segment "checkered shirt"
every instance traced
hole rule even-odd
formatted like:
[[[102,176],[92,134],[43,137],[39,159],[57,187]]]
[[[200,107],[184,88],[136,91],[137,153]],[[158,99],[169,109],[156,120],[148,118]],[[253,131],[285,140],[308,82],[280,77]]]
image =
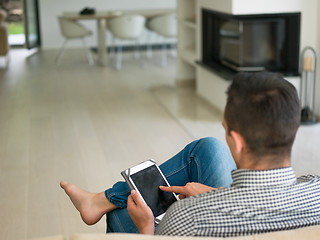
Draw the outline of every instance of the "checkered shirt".
[[[320,224],[320,176],[309,175],[296,178],[292,167],[285,168],[260,171],[239,169],[232,172],[233,184],[228,188],[215,190],[199,195],[187,198],[177,202],[171,206],[157,228],[156,234],[163,235],[230,237],[293,229],[301,227]]]

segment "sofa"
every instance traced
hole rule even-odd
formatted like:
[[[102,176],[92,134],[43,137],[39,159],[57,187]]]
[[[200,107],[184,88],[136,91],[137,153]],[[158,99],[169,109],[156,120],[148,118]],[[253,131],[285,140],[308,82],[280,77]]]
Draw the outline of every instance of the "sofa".
[[[275,232],[249,236],[228,238],[202,237],[189,237],[155,236],[135,234],[116,233],[100,234],[74,234],[69,238],[60,235],[56,236],[40,238],[34,238],[31,240],[68,240],[66,239],[75,240],[220,240],[224,239],[228,240],[232,239],[241,240],[305,240],[303,239],[312,240],[320,240],[320,225],[316,226],[313,226],[292,230]]]

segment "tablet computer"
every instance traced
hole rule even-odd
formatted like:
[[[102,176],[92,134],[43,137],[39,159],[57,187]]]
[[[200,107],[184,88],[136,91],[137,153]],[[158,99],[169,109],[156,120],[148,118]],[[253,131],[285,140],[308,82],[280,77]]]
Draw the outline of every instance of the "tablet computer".
[[[155,218],[155,222],[159,223],[165,214],[170,205],[180,199],[173,193],[165,192],[159,189],[159,186],[170,186],[168,182],[158,166],[154,161],[155,160],[150,159],[124,171],[120,173],[124,178],[128,184],[131,189],[135,189],[140,196],[143,200],[151,209]]]

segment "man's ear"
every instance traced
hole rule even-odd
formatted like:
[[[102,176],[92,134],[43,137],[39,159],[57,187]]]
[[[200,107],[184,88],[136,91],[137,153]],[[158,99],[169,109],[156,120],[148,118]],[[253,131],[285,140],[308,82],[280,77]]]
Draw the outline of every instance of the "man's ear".
[[[245,143],[244,139],[238,132],[232,131],[230,133],[233,139],[236,152],[239,153],[241,153],[245,148]]]

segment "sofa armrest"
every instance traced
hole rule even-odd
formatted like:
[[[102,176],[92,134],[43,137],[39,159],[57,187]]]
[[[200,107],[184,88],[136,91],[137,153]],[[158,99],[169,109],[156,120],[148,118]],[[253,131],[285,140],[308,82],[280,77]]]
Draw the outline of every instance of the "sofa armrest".
[[[173,240],[223,240],[229,240],[233,239],[240,240],[299,240],[303,239],[314,240],[319,240],[320,232],[320,225],[316,226],[306,227],[293,230],[274,232],[262,234],[233,238],[227,238],[205,237],[195,237],[159,236],[145,235],[135,234],[119,233],[97,234],[73,234],[69,240],[139,240]]]
[[[223,240],[233,239],[235,238],[227,238],[205,237],[184,237],[174,236],[146,235],[139,234],[117,233],[109,233],[107,234],[75,234],[71,236],[70,240],[173,240]],[[254,240],[254,236],[248,236],[244,237],[240,237],[236,238],[238,240]]]

